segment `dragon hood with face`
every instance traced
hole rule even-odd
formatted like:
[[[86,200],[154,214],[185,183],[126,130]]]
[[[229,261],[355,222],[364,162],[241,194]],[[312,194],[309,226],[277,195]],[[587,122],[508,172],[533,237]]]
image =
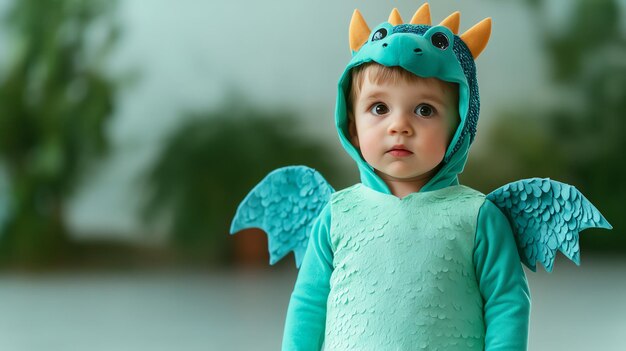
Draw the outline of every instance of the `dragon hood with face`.
[[[409,23],[404,24],[396,8],[392,11],[387,21],[370,30],[359,11],[355,9],[350,26],[350,48],[353,56],[340,79],[336,106],[335,121],[341,143],[351,157],[357,162],[362,183],[375,190],[389,194],[389,188],[375,173],[372,167],[364,161],[357,149],[350,143],[346,102],[350,87],[350,73],[353,68],[365,63],[374,62],[389,67],[398,66],[416,75],[424,78],[433,77],[456,84],[459,91],[459,123],[445,154],[442,169],[419,191],[430,191],[458,184],[458,174],[462,172],[467,159],[470,146],[475,136],[480,104],[474,59],[480,54],[487,44],[491,31],[491,19],[487,18],[477,24],[462,35],[458,36],[460,13],[456,12],[445,19],[438,25],[432,27],[429,5],[424,3],[416,12]]]

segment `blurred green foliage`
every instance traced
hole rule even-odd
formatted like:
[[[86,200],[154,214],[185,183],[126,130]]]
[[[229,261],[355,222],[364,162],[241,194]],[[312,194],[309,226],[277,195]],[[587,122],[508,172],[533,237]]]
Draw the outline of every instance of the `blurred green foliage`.
[[[623,153],[626,148],[626,39],[624,24],[626,16],[614,0],[580,0],[572,2],[563,28],[554,28],[544,9],[545,0],[526,0],[534,15],[536,28],[550,64],[551,80],[555,90],[554,97],[560,102],[550,107],[528,102],[525,109],[505,111],[490,131],[489,151],[483,161],[472,167],[469,177],[477,182],[484,191],[492,191],[495,187],[520,177],[548,177],[575,185],[597,206],[614,228],[612,232],[590,230],[581,235],[582,247],[626,253],[626,217],[621,214],[626,197],[626,163]],[[489,184],[478,174],[486,167],[494,169]]]
[[[115,1],[47,0],[15,0],[2,22],[10,40],[10,46],[2,49],[9,52],[9,60],[0,67],[0,165],[8,183],[9,192],[0,195],[8,198],[9,214],[0,236],[0,265],[42,265],[61,260],[70,250],[65,217],[66,204],[83,172],[95,156],[102,155],[107,149],[106,124],[114,111],[117,82],[105,70],[105,61],[118,36],[118,27],[112,18]]]
[[[319,140],[306,137],[298,123],[297,114],[277,108],[271,111],[245,106],[238,98],[225,102],[220,109],[194,113],[170,136],[158,158],[147,175],[147,190],[149,195],[144,210],[145,218],[148,222],[164,227],[184,261],[203,264],[226,263],[233,258],[233,239],[228,236],[231,221],[238,205],[249,191],[270,172],[279,167],[302,164],[317,169],[334,185],[342,182],[341,173],[327,147]]]

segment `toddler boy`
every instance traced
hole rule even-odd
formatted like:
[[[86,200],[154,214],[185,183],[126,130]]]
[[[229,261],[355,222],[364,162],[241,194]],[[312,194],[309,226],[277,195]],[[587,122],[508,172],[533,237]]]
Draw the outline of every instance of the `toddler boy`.
[[[487,44],[491,23],[488,18],[460,37],[456,35],[458,28],[458,12],[436,26],[431,25],[428,4],[418,10],[409,24],[404,24],[395,8],[388,21],[371,30],[356,10],[350,27],[350,40],[353,57],[340,79],[335,120],[342,145],[358,165],[362,183],[334,193],[313,225],[309,242],[288,309],[282,350],[320,350],[323,344],[330,350],[526,350],[531,297],[508,220],[497,207],[482,194],[458,183],[458,174],[462,172],[475,131],[479,106],[474,60]]]

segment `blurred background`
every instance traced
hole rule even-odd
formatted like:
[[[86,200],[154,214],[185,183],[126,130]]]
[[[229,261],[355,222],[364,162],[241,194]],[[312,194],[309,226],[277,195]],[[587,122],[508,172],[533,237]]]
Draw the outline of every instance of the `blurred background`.
[[[259,230],[228,236],[229,224],[239,202],[269,171],[285,165],[302,164],[318,169],[337,190],[358,182],[358,172],[339,144],[333,124],[336,83],[350,57],[346,33],[353,8],[359,8],[371,27],[385,20],[395,6],[407,20],[422,2],[294,1],[90,0],[0,0],[0,311],[0,350],[278,350],[286,309],[297,272],[292,255],[270,269],[265,235]],[[626,217],[621,212],[626,196],[626,40],[626,0],[525,0],[460,2],[448,0],[430,4],[435,24],[457,9],[462,13],[461,32],[487,16],[493,17],[493,35],[477,64],[482,104],[478,134],[461,182],[487,193],[508,182],[530,177],[548,177],[577,186],[614,226],[612,231],[587,230],[581,235],[582,267],[560,258],[552,274],[527,272],[533,298],[530,350],[626,350]]]

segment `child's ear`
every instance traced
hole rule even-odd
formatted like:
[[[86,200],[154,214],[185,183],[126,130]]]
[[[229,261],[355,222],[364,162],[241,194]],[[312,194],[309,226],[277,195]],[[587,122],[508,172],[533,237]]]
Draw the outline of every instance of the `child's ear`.
[[[359,149],[359,142],[356,128],[356,124],[353,116],[350,112],[348,118],[348,123],[350,138],[350,140],[352,144],[355,148]]]

